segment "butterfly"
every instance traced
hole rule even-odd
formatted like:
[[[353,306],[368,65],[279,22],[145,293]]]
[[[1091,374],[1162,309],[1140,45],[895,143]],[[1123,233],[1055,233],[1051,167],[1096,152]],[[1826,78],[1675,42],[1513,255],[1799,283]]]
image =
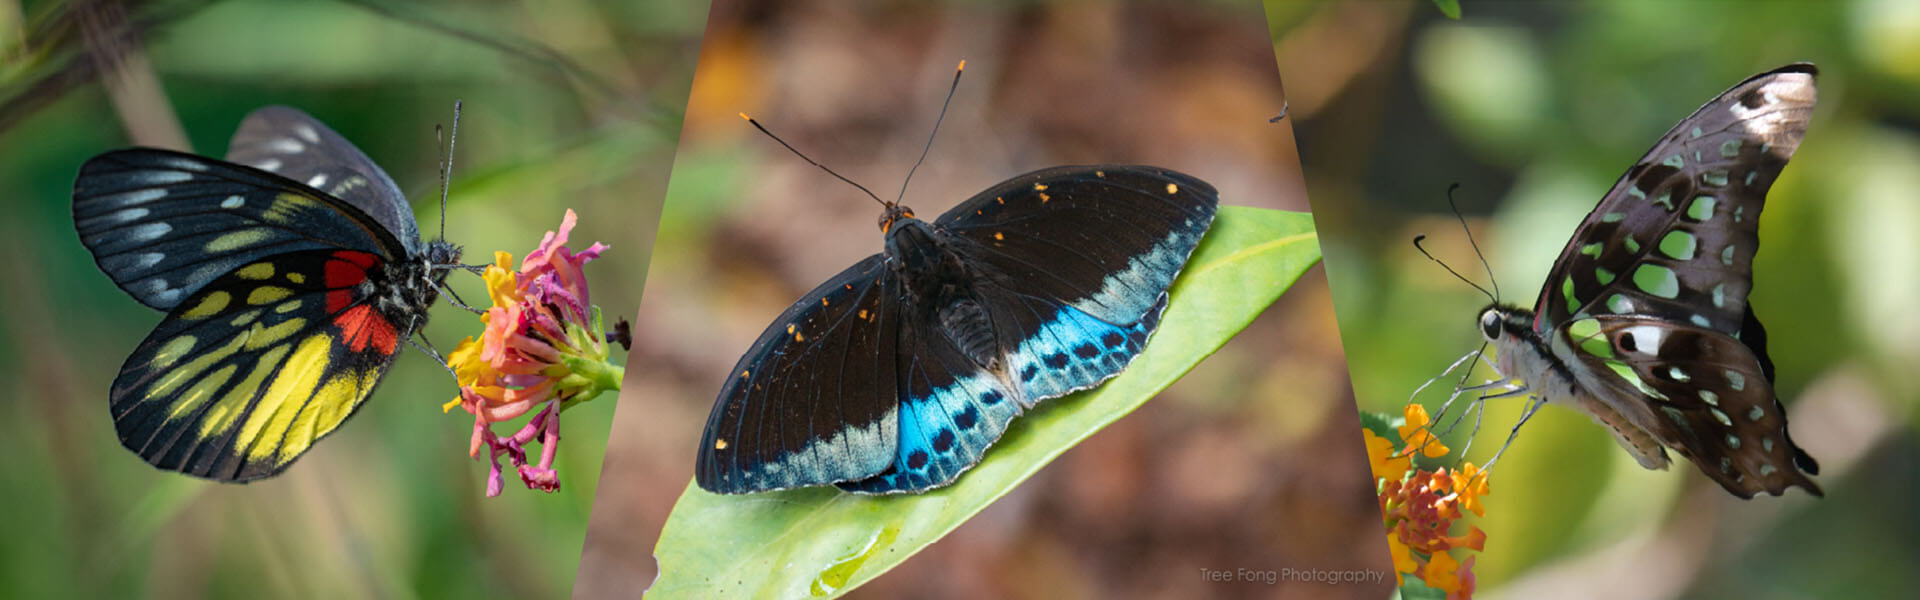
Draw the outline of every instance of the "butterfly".
[[[1761,490],[1777,496],[1796,484],[1816,496],[1823,493],[1810,477],[1819,465],[1789,438],[1786,412],[1776,396],[1764,329],[1748,302],[1760,215],[1766,195],[1804,137],[1816,98],[1814,65],[1793,64],[1754,76],[1725,91],[1673,128],[1623,175],[1578,228],[1552,268],[1532,311],[1494,303],[1478,313],[1480,333],[1497,348],[1498,370],[1515,392],[1529,390],[1541,400],[1573,407],[1609,427],[1616,440],[1647,469],[1664,469],[1670,462],[1663,448],[1674,449],[1732,494],[1749,499]]]
[[[696,479],[701,488],[718,493],[743,493],[828,484],[856,493],[920,492],[949,484],[978,461],[1015,418],[1041,401],[1098,385],[1126,368],[1156,329],[1173,281],[1212,222],[1218,201],[1215,189],[1194,177],[1154,166],[1060,166],[1020,175],[983,191],[928,223],[894,201],[880,220],[885,250],[853,265],[807,293],[770,324],[730,372],[709,417],[697,458]]]
[[[158,468],[218,481],[242,482],[276,475],[356,412],[394,362],[399,344],[419,331],[460,249],[442,240],[422,242],[409,204],[389,176],[337,133],[299,110],[277,106],[259,109],[245,117],[231,141],[226,161],[160,149],[132,148],[106,152],[83,163],[74,186],[73,214],[78,235],[101,269],[124,292],[167,315],[124,362],[109,392],[111,414],[122,444]]]

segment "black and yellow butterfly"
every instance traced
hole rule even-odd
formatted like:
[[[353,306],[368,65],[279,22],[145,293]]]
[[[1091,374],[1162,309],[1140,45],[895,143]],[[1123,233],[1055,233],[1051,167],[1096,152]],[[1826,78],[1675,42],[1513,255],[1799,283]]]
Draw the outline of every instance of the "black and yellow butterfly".
[[[110,391],[110,408],[122,443],[156,467],[220,481],[246,481],[276,475],[355,412],[394,362],[400,343],[419,331],[460,249],[441,240],[422,243],[410,207],[392,180],[352,144],[310,116],[288,107],[266,107],[247,115],[232,139],[226,161],[159,149],[131,148],[100,154],[81,166],[72,198],[76,230],[100,268],[125,292],[168,315],[125,361]]]

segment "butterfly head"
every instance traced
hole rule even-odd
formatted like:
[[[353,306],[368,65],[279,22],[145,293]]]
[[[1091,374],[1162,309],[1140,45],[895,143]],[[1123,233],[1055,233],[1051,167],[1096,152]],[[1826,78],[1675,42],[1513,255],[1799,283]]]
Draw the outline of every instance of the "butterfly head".
[[[912,209],[896,202],[894,203],[886,203],[886,209],[878,221],[879,227],[883,234],[891,233],[895,222],[916,219]]]
[[[1497,343],[1502,341],[1525,338],[1527,333],[1531,331],[1534,315],[1528,310],[1496,304],[1490,304],[1479,312],[1478,322],[1483,338],[1488,342]]]

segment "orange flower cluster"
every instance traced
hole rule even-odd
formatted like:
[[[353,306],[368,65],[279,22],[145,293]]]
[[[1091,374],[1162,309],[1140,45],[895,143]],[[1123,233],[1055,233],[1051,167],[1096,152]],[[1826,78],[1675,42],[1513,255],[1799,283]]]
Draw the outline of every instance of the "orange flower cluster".
[[[1451,549],[1483,550],[1487,535],[1477,527],[1469,526],[1466,535],[1452,535],[1454,521],[1464,518],[1463,510],[1485,516],[1481,498],[1489,492],[1486,473],[1468,462],[1455,469],[1416,469],[1411,456],[1439,457],[1451,451],[1430,433],[1428,412],[1419,404],[1408,404],[1403,411],[1405,422],[1396,429],[1407,445],[1397,449],[1393,442],[1368,430],[1362,431],[1373,472],[1377,479],[1378,494],[1396,574],[1403,585],[1407,575],[1417,576],[1430,587],[1446,591],[1448,600],[1470,600],[1474,589],[1473,555],[1459,562],[1450,553]]]

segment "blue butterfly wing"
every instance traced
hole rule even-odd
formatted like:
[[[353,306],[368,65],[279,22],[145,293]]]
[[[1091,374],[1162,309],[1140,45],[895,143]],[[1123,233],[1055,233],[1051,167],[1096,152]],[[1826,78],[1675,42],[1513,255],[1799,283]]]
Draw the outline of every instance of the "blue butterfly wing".
[[[908,353],[901,377],[899,443],[890,469],[870,479],[839,484],[843,489],[864,493],[916,492],[946,485],[978,461],[1012,419],[1041,401],[1092,387],[1118,374],[1141,352],[1167,303],[1167,290],[1210,225],[1218,203],[1214,188],[1191,176],[1153,167],[1105,165],[1051,168],[1016,177],[986,190],[939,217],[934,227],[964,257],[975,279],[970,283],[995,349],[985,362],[962,349],[955,339],[979,339],[965,332],[952,332],[931,321],[904,321],[900,347]]]
[[[880,255],[874,255],[847,269],[803,296],[768,327],[730,372],[710,415],[697,457],[696,480],[703,489],[718,493],[747,493],[826,484],[869,477],[891,464],[898,438],[897,365],[900,361],[897,286]]]

